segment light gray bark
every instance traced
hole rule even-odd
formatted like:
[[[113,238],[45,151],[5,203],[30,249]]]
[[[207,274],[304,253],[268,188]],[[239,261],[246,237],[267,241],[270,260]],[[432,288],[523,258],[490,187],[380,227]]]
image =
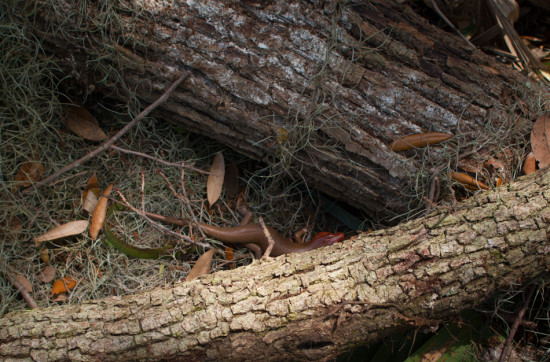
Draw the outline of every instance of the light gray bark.
[[[80,10],[67,0],[39,1],[42,7],[37,17],[44,30],[37,35],[71,75],[76,73],[74,90],[91,90],[127,102],[129,88],[141,100],[152,103],[185,69],[192,75],[155,114],[159,117],[176,122],[186,129],[209,136],[250,157],[273,164],[280,161],[305,178],[309,185],[362,209],[379,220],[407,212],[412,201],[402,192],[411,179],[425,163],[391,151],[387,146],[395,139],[425,130],[451,133],[463,152],[475,152],[485,144],[500,144],[504,136],[499,132],[535,117],[538,95],[534,86],[523,76],[467,45],[461,40],[432,26],[406,6],[388,0],[343,2],[289,1],[227,2],[223,1],[172,2],[124,0],[114,14],[107,12],[104,2],[80,4]],[[489,159],[498,151],[489,146],[484,152]],[[434,169],[449,162],[448,157],[437,161]],[[126,88],[112,74],[120,75],[126,84]],[[436,170],[426,172],[427,177],[437,176]],[[116,25],[117,16],[124,26],[120,28]],[[428,191],[421,188],[414,191],[421,194]]]
[[[305,253],[289,255],[230,271],[219,272],[196,280],[124,297],[117,297],[42,310],[13,312],[0,319],[0,358],[32,356],[36,360],[68,359],[73,360],[96,360],[177,358],[188,360],[331,360],[346,349],[361,343],[369,343],[404,328],[435,325],[467,308],[475,306],[498,289],[525,282],[549,270],[550,264],[550,171],[541,171],[495,190],[482,192],[461,204],[453,212],[437,211],[426,217],[387,229],[364,234],[342,244]]]

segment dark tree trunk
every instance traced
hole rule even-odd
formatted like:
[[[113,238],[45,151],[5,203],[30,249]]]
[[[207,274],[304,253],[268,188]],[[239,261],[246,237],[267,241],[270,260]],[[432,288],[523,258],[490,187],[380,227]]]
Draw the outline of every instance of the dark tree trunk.
[[[156,116],[176,122],[189,130],[206,135],[250,157],[283,167],[303,176],[309,185],[362,209],[380,219],[408,212],[411,206],[410,194],[417,194],[412,204],[419,204],[432,177],[447,175],[446,165],[462,157],[456,155],[484,153],[483,158],[493,157],[499,145],[517,142],[518,132],[507,133],[511,128],[528,126],[525,120],[534,116],[537,90],[523,76],[428,23],[409,8],[394,1],[307,2],[303,1],[243,2],[210,1],[166,3],[162,2],[120,1],[116,10],[100,1],[74,7],[69,0],[39,1],[38,18],[43,30],[39,35],[46,47],[77,80],[79,89],[88,89],[125,102],[134,96],[146,102],[153,102],[184,69],[192,72],[190,77],[157,112]],[[392,140],[425,130],[449,133],[456,135],[445,150],[432,150],[421,159],[393,152],[388,147]],[[404,192],[415,177],[421,175],[416,182],[421,186],[412,192]]]
[[[41,310],[12,312],[0,319],[0,358],[31,357],[38,360],[68,359],[73,360],[162,359],[206,360],[333,360],[338,354],[359,343],[369,343],[402,329],[436,325],[465,309],[477,305],[497,289],[525,282],[550,269],[550,245],[548,241],[550,228],[550,171],[540,171],[500,189],[481,193],[461,204],[452,212],[440,211],[423,218],[388,229],[361,235],[342,244],[301,254],[292,254],[234,270],[215,273],[190,282],[124,297],[117,297]]]

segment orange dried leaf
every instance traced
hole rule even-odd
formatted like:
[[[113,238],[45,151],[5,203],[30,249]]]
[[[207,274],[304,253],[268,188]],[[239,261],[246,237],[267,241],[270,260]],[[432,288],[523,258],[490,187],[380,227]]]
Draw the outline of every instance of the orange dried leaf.
[[[111,183],[105,190],[103,194],[100,198],[96,207],[92,215],[90,229],[90,236],[94,241],[97,239],[99,232],[103,227],[107,210],[108,200],[107,196],[109,196],[113,186]]]
[[[527,175],[536,171],[536,162],[535,155],[531,151],[526,157],[526,158],[523,165],[523,169],[522,169],[524,174]]]
[[[545,167],[550,164],[550,116],[544,115],[537,119],[533,127],[531,134],[531,144],[533,153],[536,159],[539,163],[539,167],[541,168]]]
[[[496,187],[500,187],[503,183],[503,179],[499,177],[498,177],[495,179],[495,183]]]
[[[34,240],[37,245],[42,242],[47,241],[53,240],[65,237],[79,234],[85,231],[89,224],[89,220],[79,220],[66,223],[55,227],[49,230],[43,234],[39,236],[34,238]]]
[[[186,278],[186,281],[190,281],[195,279],[202,275],[210,274],[211,262],[212,258],[216,250],[215,249],[211,249],[207,251],[207,252],[200,256]]]
[[[30,186],[33,182],[39,181],[44,171],[44,166],[38,161],[29,161],[22,164],[18,172],[15,177],[15,180],[17,184],[16,188],[21,188]]]
[[[450,172],[449,174],[450,178],[462,184],[468,188],[471,189],[476,190],[483,189],[488,190],[489,188],[488,186],[470,176],[463,173],[454,172]]]
[[[425,133],[410,135],[397,140],[390,144],[390,149],[393,151],[402,151],[420,147],[425,147],[428,145],[436,144],[450,139],[454,135],[445,133],[435,132],[428,132],[430,133]]]
[[[224,182],[225,168],[224,160],[222,152],[218,152],[214,158],[210,171],[210,173],[207,182],[207,196],[210,207],[217,201],[221,194],[223,183]]]
[[[233,248],[225,246],[225,254],[226,260],[230,261],[234,259],[234,253]],[[229,263],[230,269],[233,269],[234,267],[233,263]]]
[[[22,285],[25,290],[30,293],[33,292],[32,284],[30,282],[25,276],[21,274],[17,274],[15,278],[17,282]]]
[[[63,293],[69,291],[75,287],[76,286],[76,282],[70,277],[69,276],[65,276],[65,277],[54,282],[51,293],[52,296],[58,294]]]
[[[46,266],[45,268],[40,271],[37,275],[37,279],[38,279],[43,282],[51,282],[55,277],[55,271],[56,273],[55,267],[51,266]]]
[[[93,141],[100,141],[104,140],[108,137],[103,130],[99,127],[99,123],[97,120],[80,102],[73,100],[73,104],[64,106],[65,113],[64,122],[74,133],[85,139]]]

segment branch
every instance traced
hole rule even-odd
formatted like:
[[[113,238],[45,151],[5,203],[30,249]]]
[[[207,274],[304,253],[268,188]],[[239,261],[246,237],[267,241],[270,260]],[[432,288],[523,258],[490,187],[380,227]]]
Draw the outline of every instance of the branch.
[[[43,186],[48,184],[54,180],[60,175],[77,167],[110,148],[116,141],[152,111],[167,100],[170,94],[185,80],[190,76],[189,72],[183,72],[185,73],[165,91],[158,99],[139,114],[116,134],[93,151],[69,164],[65,166],[55,173],[36,183],[22,191],[26,192],[37,187]]]

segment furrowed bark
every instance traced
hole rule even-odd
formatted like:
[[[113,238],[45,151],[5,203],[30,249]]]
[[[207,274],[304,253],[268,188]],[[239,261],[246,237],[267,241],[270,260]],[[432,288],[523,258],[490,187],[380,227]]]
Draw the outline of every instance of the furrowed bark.
[[[95,89],[96,93],[127,102],[129,89],[144,103],[153,102],[183,70],[191,72],[191,76],[156,113],[157,117],[175,122],[188,130],[206,135],[254,159],[293,166],[294,175],[301,174],[309,185],[360,208],[379,219],[407,213],[411,200],[402,193],[412,175],[418,172],[422,163],[390,150],[388,145],[396,139],[425,130],[454,134],[457,143],[466,144],[484,134],[500,143],[501,133],[486,131],[494,123],[496,129],[505,129],[536,115],[536,105],[528,99],[538,99],[536,88],[523,76],[467,45],[461,40],[432,26],[406,6],[393,1],[306,2],[302,1],[248,2],[202,1],[198,2],[120,1],[116,14],[125,26],[109,28],[108,36],[100,37],[101,31],[84,31],[87,17],[97,18],[99,24],[115,17],[107,13],[101,2],[87,4],[87,8],[76,13],[71,1],[59,0],[52,2],[42,0],[36,17],[43,30],[38,36],[70,74],[77,74],[75,89]],[[119,74],[127,85],[126,89],[115,83],[106,74]],[[100,73],[98,64],[111,69]],[[54,31],[60,25],[64,32]],[[488,149],[487,156],[497,151]]]
[[[64,359],[69,360],[161,359],[208,360],[331,360],[351,346],[372,342],[402,329],[436,325],[465,309],[477,305],[496,290],[523,283],[549,270],[550,264],[549,224],[550,220],[550,171],[540,171],[498,189],[482,192],[460,204],[453,212],[437,211],[423,218],[387,229],[361,235],[342,244],[305,253],[289,255],[230,271],[219,272],[193,281],[124,297],[117,297],[41,310],[12,312],[0,319],[0,358],[31,357],[36,360]]]

